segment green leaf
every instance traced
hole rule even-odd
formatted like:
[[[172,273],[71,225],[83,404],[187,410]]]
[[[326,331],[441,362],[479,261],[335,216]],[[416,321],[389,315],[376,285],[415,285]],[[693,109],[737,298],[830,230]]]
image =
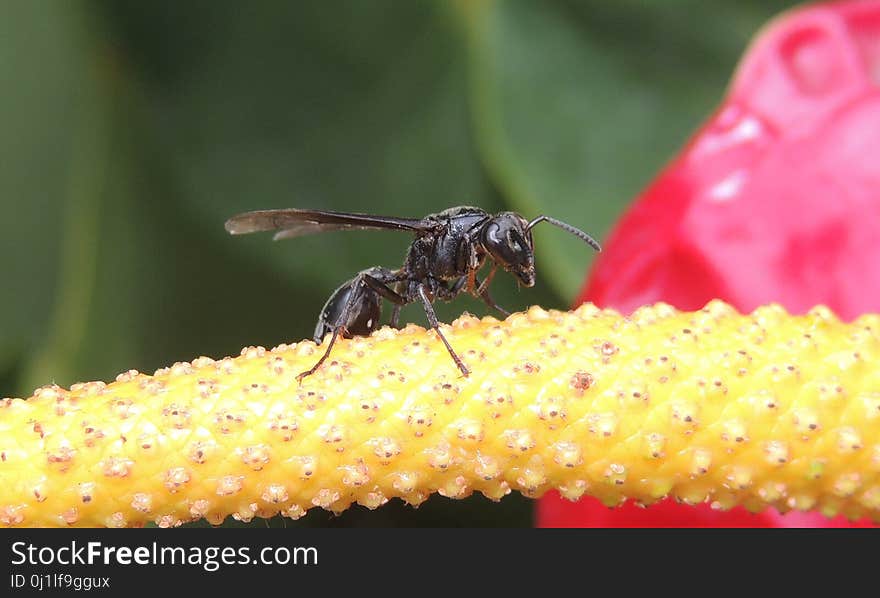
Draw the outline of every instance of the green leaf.
[[[79,82],[86,65],[81,28],[73,8],[66,3],[8,2],[0,5],[0,78],[4,83],[0,101],[0,199],[0,254],[2,258],[4,283],[0,292],[0,369],[8,368],[26,352],[34,349],[49,331],[48,320],[56,296],[65,204],[71,180],[70,161],[81,131],[74,117],[81,98]]]
[[[129,366],[135,357],[133,332],[137,306],[135,258],[137,244],[136,223],[132,218],[133,198],[129,177],[130,158],[119,104],[123,96],[95,33],[96,25],[81,14],[70,14],[69,19],[81,39],[76,48],[78,61],[75,81],[68,82],[72,91],[64,110],[68,129],[57,130],[55,142],[64,141],[62,188],[52,191],[52,219],[59,218],[54,260],[57,266],[50,306],[40,318],[48,327],[35,326],[26,331],[31,341],[28,360],[19,377],[19,388],[23,394],[42,384],[57,383],[67,386],[83,379],[106,379]]]
[[[1,6],[0,71],[10,83],[0,102],[5,135],[0,139],[0,220],[5,228],[0,236],[0,251],[4,257],[4,291],[0,299],[0,370],[4,371],[4,394],[29,394],[35,386],[51,383],[68,385],[92,374],[105,378],[115,372],[106,366],[124,369],[124,360],[133,358],[129,330],[134,303],[126,269],[118,267],[129,247],[125,228],[133,226],[126,211],[126,193],[120,166],[124,163],[113,144],[114,93],[109,86],[112,70],[96,40],[94,25],[77,3],[19,3]]]

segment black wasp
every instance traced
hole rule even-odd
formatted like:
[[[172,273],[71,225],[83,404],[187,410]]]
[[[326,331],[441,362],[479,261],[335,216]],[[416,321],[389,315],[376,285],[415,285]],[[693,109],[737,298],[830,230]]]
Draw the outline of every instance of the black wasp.
[[[510,315],[492,299],[488,287],[499,267],[513,275],[522,286],[531,287],[535,284],[535,256],[531,230],[536,224],[546,221],[577,236],[596,250],[601,251],[599,244],[589,235],[571,225],[547,216],[540,216],[530,221],[515,212],[503,212],[493,215],[477,207],[458,206],[418,219],[411,219],[319,210],[281,209],[248,212],[234,216],[226,222],[226,229],[231,235],[276,230],[275,240],[322,232],[341,230],[386,229],[406,231],[415,234],[402,267],[396,270],[380,267],[365,269],[334,291],[322,309],[315,329],[314,340],[320,344],[328,332],[332,334],[330,342],[322,356],[312,368],[298,375],[299,380],[315,372],[328,357],[339,334],[347,337],[368,335],[379,328],[383,298],[394,304],[390,325],[397,327],[401,307],[419,301],[424,307],[428,320],[464,376],[470,372],[442,333],[432,303],[437,300],[450,301],[462,292],[470,293],[504,315]],[[481,281],[476,274],[488,260],[492,266],[486,278]]]

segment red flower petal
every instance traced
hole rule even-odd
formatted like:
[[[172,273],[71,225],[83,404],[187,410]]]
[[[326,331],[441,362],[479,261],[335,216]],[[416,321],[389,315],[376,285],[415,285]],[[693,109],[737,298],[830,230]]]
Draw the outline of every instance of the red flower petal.
[[[744,57],[725,103],[676,159],[643,194],[616,225],[579,299],[629,312],[641,305],[663,300],[682,309],[699,309],[712,298],[722,298],[744,311],[772,301],[794,312],[803,312],[817,304],[826,304],[844,318],[880,311],[880,77],[880,2],[872,0],[817,5],[786,14],[762,33]],[[544,526],[853,526],[841,516],[830,520],[817,513],[780,514],[772,509],[754,516],[741,508],[719,513],[705,505],[690,507],[665,501],[644,510],[630,504],[610,510],[592,498],[571,504],[554,493],[539,502],[537,524]]]

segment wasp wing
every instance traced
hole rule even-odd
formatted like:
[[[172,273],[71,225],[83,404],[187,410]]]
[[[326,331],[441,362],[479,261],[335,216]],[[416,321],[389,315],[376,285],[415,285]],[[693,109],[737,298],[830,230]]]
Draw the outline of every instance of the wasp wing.
[[[279,231],[273,236],[275,240],[295,237],[323,232],[343,230],[401,230],[415,232],[422,232],[432,229],[431,225],[420,219],[411,219],[318,210],[290,209],[277,209],[247,212],[231,217],[224,226],[228,232],[234,235],[270,231]]]

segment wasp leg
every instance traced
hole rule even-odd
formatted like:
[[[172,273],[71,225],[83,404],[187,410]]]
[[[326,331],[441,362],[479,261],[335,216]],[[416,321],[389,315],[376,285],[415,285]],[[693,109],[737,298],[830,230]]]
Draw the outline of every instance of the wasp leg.
[[[340,330],[343,334],[347,331],[345,323],[350,316],[357,293],[355,291],[360,284],[366,286],[386,299],[394,303],[399,312],[399,306],[407,303],[406,299],[387,286],[383,281],[368,274],[361,274],[352,282],[352,292],[333,328],[331,339],[325,352],[313,367],[297,375],[297,380],[301,383],[302,379],[317,371],[329,355],[338,337]]]
[[[476,269],[469,269],[466,279],[467,285],[467,292],[473,293],[475,288],[478,283],[477,282],[476,273]]]
[[[300,384],[304,378],[311,375],[321,367],[321,366],[328,357],[334,345],[341,330],[345,332],[347,327],[343,324],[336,324],[333,328],[331,339],[326,350],[314,366],[307,370],[300,373],[295,377]],[[349,299],[338,321],[344,321],[347,317],[352,303]]]
[[[392,310],[390,321],[390,325],[394,328],[399,329],[399,319],[401,311],[401,305],[395,304]]]
[[[436,297],[443,301],[451,301],[463,291],[468,281],[468,277],[464,276],[457,280],[450,286],[440,285],[437,291]]]
[[[494,268],[485,281],[481,282],[479,278],[475,278],[475,288],[471,293],[476,297],[480,298],[485,304],[501,313],[506,317],[511,313],[496,303],[488,290],[488,284],[494,274]],[[445,290],[441,287],[439,298],[445,301],[450,301],[463,291],[469,282],[468,277],[462,277],[455,282],[452,286]]]
[[[388,286],[388,282],[398,282],[397,277],[389,279],[389,281],[385,281],[367,274],[364,277],[364,283],[380,295],[389,301],[394,304],[390,322],[391,326],[395,328],[399,328],[399,319],[402,306],[411,302]]]
[[[297,381],[301,384],[303,379],[317,371],[329,356],[340,332],[344,334],[348,331],[345,323],[349,319],[354,303],[357,287],[365,283],[363,274],[355,278],[352,284],[348,299],[345,304],[342,311],[333,326],[331,338],[327,347],[320,359],[309,369],[300,373],[296,377]]]
[[[434,295],[435,299],[447,302],[453,301],[465,288],[468,282],[468,276],[462,276],[451,284],[447,283],[438,285]]]
[[[455,352],[448,341],[440,330],[439,323],[431,302],[426,293],[423,285],[418,285],[418,293],[420,297],[430,324],[444,344],[450,355],[457,366],[466,378],[470,373],[468,369]]]
[[[506,317],[510,316],[511,312],[510,312],[496,303],[492,297],[488,289],[484,289],[479,296],[487,305],[502,314]]]
[[[474,296],[482,296],[484,292],[486,292],[497,270],[497,265],[493,265],[489,273],[486,278],[482,282],[478,282],[477,288]]]
[[[478,284],[474,294],[490,307],[498,311],[506,317],[510,315],[510,312],[497,304],[492,297],[489,291],[489,285],[497,270],[497,266],[493,266],[485,280],[478,282]]]
[[[389,287],[386,282],[378,278],[372,276],[368,274],[364,274],[362,277],[362,282],[384,298],[395,304],[396,307],[402,306],[411,303],[406,298]]]

